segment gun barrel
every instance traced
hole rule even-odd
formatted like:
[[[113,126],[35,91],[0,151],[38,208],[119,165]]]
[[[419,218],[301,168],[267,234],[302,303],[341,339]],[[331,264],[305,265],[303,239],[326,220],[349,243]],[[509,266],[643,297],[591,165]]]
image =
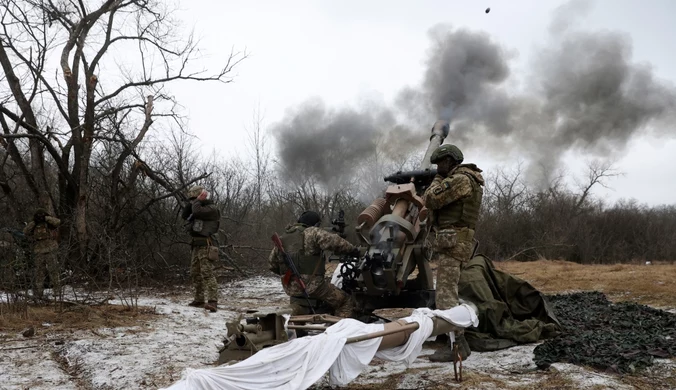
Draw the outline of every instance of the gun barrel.
[[[384,181],[396,184],[403,184],[412,182],[415,183],[424,183],[431,182],[438,171],[435,169],[424,169],[426,170],[408,171],[400,171],[385,177]]]
[[[431,165],[430,159],[433,152],[437,148],[442,144],[444,140],[448,135],[450,129],[448,121],[442,120],[437,120],[433,126],[431,132],[430,143],[425,154],[420,166],[420,169],[423,170],[428,169]]]

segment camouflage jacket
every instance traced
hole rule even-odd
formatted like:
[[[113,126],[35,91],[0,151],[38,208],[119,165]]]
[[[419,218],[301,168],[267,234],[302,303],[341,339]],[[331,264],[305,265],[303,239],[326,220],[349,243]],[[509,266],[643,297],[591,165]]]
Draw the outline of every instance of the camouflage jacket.
[[[323,251],[332,251],[341,254],[346,254],[354,250],[356,247],[346,240],[336,234],[328,232],[318,227],[308,227],[303,231],[304,247],[304,254],[310,256],[315,256],[319,257]],[[268,261],[271,271],[279,274],[280,264],[285,264],[284,260],[276,247],[271,250]]]
[[[473,164],[463,164],[453,168],[446,178],[440,175],[436,175],[432,183],[424,195],[425,206],[433,211],[433,218],[435,225],[441,228],[466,226],[474,229],[477,222],[482,199],[484,180],[481,175],[482,171]]]
[[[40,223],[33,221],[29,222],[23,231],[26,236],[33,239],[35,243],[33,249],[35,253],[48,253],[58,249],[57,234],[57,229],[61,223],[60,219],[48,215],[45,217],[45,221]],[[41,232],[36,235],[36,227]]]
[[[423,195],[426,207],[432,210],[437,210],[453,202],[464,199],[472,195],[472,185],[470,176],[479,184],[483,186],[485,182],[481,174],[482,170],[477,167],[473,164],[462,164],[453,169],[446,178],[438,174],[434,177],[433,181]]]

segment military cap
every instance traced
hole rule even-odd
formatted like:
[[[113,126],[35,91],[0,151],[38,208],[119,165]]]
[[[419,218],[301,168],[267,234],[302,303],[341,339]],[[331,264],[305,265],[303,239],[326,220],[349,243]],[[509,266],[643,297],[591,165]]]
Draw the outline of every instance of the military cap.
[[[189,189],[187,194],[188,198],[193,199],[191,198],[196,198],[204,191],[204,187],[202,186],[197,185],[195,186],[194,186]]]
[[[320,223],[321,222],[321,218],[318,213],[317,213],[313,211],[306,211],[299,217],[298,222],[307,226],[314,226]]]

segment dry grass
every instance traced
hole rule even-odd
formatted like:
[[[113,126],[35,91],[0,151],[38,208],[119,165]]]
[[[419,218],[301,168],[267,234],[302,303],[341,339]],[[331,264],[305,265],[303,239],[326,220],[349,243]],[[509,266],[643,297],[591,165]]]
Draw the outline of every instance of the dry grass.
[[[640,264],[584,265],[571,262],[554,260],[540,260],[531,262],[519,262],[515,261],[499,262],[494,262],[496,268],[530,282],[534,287],[547,294],[577,291],[602,291],[613,301],[632,301],[657,307],[674,308],[676,304],[676,264],[654,263],[650,265]],[[337,264],[333,263],[327,266],[327,276],[331,275]],[[436,270],[436,265],[432,263],[432,269]]]
[[[42,328],[43,323],[50,323],[50,331],[78,330],[87,329],[96,329],[104,327],[122,327],[133,326],[152,318],[154,314],[154,308],[140,307],[134,309],[119,305],[81,306],[81,305],[64,308],[60,308],[53,306],[41,306],[29,305],[17,310],[10,310],[7,304],[0,304],[0,332],[20,331],[33,326],[37,329]]]
[[[532,262],[494,262],[496,268],[528,281],[536,288],[545,293],[556,293],[576,291],[590,291],[595,290],[604,292],[609,298],[615,301],[632,301],[653,306],[674,308],[676,301],[676,264],[660,264],[644,265],[628,264],[606,265],[584,265],[563,261],[549,261],[541,260]]]
[[[671,390],[676,389],[676,359],[672,359],[667,363],[664,361],[660,362],[649,368],[647,372],[639,372],[632,374],[623,375],[620,379],[621,382],[636,389],[643,390],[669,389]]]

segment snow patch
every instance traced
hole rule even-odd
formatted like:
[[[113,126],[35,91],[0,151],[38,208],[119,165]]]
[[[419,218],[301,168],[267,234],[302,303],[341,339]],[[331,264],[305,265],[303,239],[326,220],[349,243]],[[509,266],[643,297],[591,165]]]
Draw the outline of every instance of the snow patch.
[[[177,381],[186,370],[213,366],[218,359],[218,351],[226,334],[225,324],[248,310],[274,309],[288,304],[288,298],[284,293],[278,277],[255,277],[231,283],[220,288],[219,312],[213,313],[186,305],[193,299],[189,289],[176,287],[170,294],[147,290],[139,295],[137,305],[153,308],[157,315],[152,319],[135,327],[103,328],[93,331],[57,332],[45,322],[39,336],[29,339],[14,334],[0,333],[0,338],[4,337],[0,355],[0,389],[52,390],[56,388],[70,390],[82,387],[75,380],[83,383],[86,387],[104,390],[125,388],[144,389],[166,387]],[[453,381],[453,365],[449,363],[432,363],[427,358],[439,344],[425,343],[421,354],[408,370],[403,364],[375,359],[353,383],[377,385],[396,375],[396,382],[391,388],[459,387],[467,388],[466,384],[458,384]],[[500,351],[480,353],[474,351],[463,365],[465,375],[487,376],[510,386],[538,387],[551,374],[536,369],[532,359],[536,344],[518,346]],[[619,382],[619,377],[598,373],[575,365],[556,363],[551,366],[569,378],[581,389],[594,387],[622,389],[632,388]],[[655,367],[650,369],[650,375],[656,375],[662,370],[674,370],[674,361],[656,361]],[[326,374],[314,387],[328,386],[328,378]],[[482,383],[480,388],[501,388],[494,383]],[[118,304],[123,302],[119,297],[109,301]],[[25,346],[32,348],[11,349]]]
[[[77,390],[76,384],[70,383],[70,376],[62,370],[57,362],[53,358],[49,347],[44,345],[38,340],[28,340],[18,339],[4,339],[0,349],[0,389],[52,389]]]

